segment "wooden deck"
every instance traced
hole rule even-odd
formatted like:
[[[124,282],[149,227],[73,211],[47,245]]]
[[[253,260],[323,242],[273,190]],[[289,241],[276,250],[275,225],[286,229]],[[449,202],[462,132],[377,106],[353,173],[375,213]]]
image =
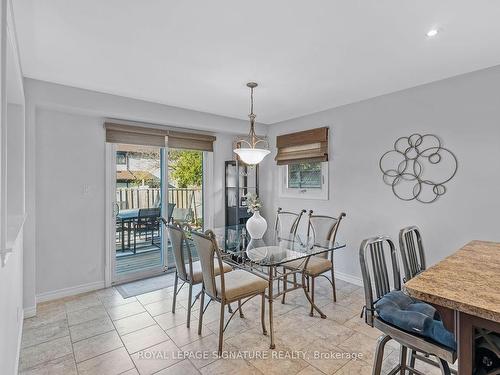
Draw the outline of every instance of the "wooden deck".
[[[163,264],[161,257],[161,253],[159,248],[154,246],[147,250],[143,250],[135,254],[118,255],[116,261],[116,272],[118,275],[139,270],[157,267]]]
[[[131,251],[122,252],[117,250],[116,267],[116,273],[119,275],[140,270],[144,270],[150,268],[160,267],[163,263],[160,250],[157,246],[142,246],[137,249],[137,253],[135,254]],[[172,250],[170,244],[169,245],[167,251],[168,264],[169,268],[175,267],[175,263]],[[195,250],[192,250],[193,261],[197,256]]]

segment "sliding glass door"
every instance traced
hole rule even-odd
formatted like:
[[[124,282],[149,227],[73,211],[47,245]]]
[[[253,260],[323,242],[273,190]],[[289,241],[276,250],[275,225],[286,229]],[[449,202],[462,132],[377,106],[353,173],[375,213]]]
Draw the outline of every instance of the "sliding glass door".
[[[204,225],[203,183],[204,179],[203,163],[204,151],[177,149],[169,149],[161,147],[114,143],[108,145],[111,149],[108,153],[111,157],[108,170],[109,192],[112,202],[112,222],[109,227],[111,232],[110,237],[112,283],[121,283],[162,274],[174,266],[173,256],[165,228],[161,219],[189,226],[194,229],[203,229]]]
[[[166,153],[164,148],[149,146],[122,144],[114,144],[115,167],[114,188],[115,195],[114,204],[114,217],[115,240],[113,279],[116,283],[160,274],[166,270],[168,265],[166,254],[168,247],[161,219],[164,215],[165,209],[169,202],[164,199],[166,188],[166,176],[165,172],[166,158]]]
[[[172,209],[172,214],[168,221],[177,223],[183,226],[188,225],[191,229],[204,230],[204,219],[203,188],[204,174],[203,165],[204,151],[180,149],[169,149],[168,154],[168,169],[169,179],[168,194],[169,210]],[[169,267],[174,267],[174,261],[172,252],[168,248],[167,255],[167,263]],[[193,247],[191,247],[193,259],[197,257]]]

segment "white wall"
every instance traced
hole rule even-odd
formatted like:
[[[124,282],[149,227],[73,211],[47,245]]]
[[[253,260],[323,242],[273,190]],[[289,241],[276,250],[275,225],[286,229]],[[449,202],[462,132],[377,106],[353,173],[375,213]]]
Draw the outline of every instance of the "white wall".
[[[13,244],[12,252],[9,257],[7,263],[4,267],[0,267],[0,370],[0,374],[17,374],[18,359],[22,331],[23,311],[22,288],[23,270],[23,236],[22,229]]]
[[[267,215],[270,219],[278,206],[294,210],[305,208],[323,214],[336,215],[343,210],[348,214],[338,234],[349,243],[347,249],[339,251],[336,256],[336,271],[342,276],[359,280],[358,248],[363,238],[386,233],[397,239],[398,230],[404,226],[415,224],[421,227],[429,265],[449,255],[471,239],[500,240],[500,197],[497,190],[500,185],[500,169],[497,164],[500,159],[500,66],[445,80],[271,125],[268,134],[274,145],[276,135],[323,126],[330,126],[330,197],[328,201],[279,199],[277,167],[271,156],[263,166],[262,191]],[[416,202],[406,202],[396,199],[389,186],[383,183],[378,164],[380,156],[389,149],[398,137],[416,133],[432,133],[438,135],[447,147],[457,155],[459,166],[457,175],[447,186],[449,191],[435,203],[427,205]]]
[[[28,274],[25,279],[26,306],[34,306],[36,294],[39,300],[47,299],[88,289],[95,289],[104,285],[105,246],[105,135],[103,124],[105,118],[116,118],[211,131],[216,135],[213,157],[213,176],[210,188],[215,192],[209,203],[214,213],[214,225],[219,226],[224,224],[224,194],[224,161],[232,158],[232,139],[236,133],[247,133],[249,122],[171,107],[27,79],[25,83],[27,99],[27,136],[28,184],[27,209],[29,220],[27,224],[25,239],[26,257],[32,263],[34,279]],[[88,192],[84,193],[84,185],[88,185]]]
[[[36,111],[36,182],[37,259],[36,266],[36,285],[37,295],[73,286],[93,284],[104,280],[104,230],[105,194],[104,187],[105,165],[105,133],[102,122],[99,118],[41,109]]]
[[[22,83],[22,76],[16,48],[17,44],[9,0],[0,0],[0,120],[1,148],[0,215],[1,236],[0,241],[0,374],[17,374],[18,358],[22,331],[23,311],[22,297],[23,279],[23,232],[22,225],[23,221],[24,189],[23,179],[24,169],[24,118],[23,114],[24,97]]]

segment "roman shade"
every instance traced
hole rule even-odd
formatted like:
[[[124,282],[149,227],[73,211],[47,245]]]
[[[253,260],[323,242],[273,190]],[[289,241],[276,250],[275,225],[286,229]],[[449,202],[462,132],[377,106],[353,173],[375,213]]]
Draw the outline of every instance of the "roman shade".
[[[286,165],[296,163],[317,161],[316,162],[328,161],[328,127],[322,127],[304,131],[277,136],[276,141],[276,145],[278,150],[275,159],[278,165]]]
[[[213,143],[216,139],[216,136],[193,132],[184,132],[176,130],[164,129],[158,127],[130,125],[113,122],[105,122],[104,126],[106,130],[106,142],[113,143],[119,143],[150,146],[175,148],[205,151],[213,151]]]

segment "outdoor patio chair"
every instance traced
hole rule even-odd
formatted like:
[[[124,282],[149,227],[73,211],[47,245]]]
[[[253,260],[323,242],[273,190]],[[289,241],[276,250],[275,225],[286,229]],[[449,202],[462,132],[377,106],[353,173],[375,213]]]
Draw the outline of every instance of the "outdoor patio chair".
[[[171,223],[173,218],[173,214],[176,204],[174,203],[168,203],[168,213],[167,211],[168,217],[168,222]]]
[[[160,223],[160,206],[155,208],[143,208],[139,209],[138,214],[137,220],[134,224],[134,254],[136,253],[137,247],[137,236],[142,234],[144,234],[147,242],[147,235],[151,232],[151,245],[160,247],[160,245],[154,243],[155,236],[154,234],[156,230],[157,236],[155,237],[159,237]]]
[[[444,375],[452,374],[448,363],[454,363],[457,357],[455,348],[449,347],[454,345],[453,335],[445,329],[441,321],[437,319],[436,312],[432,306],[406,296],[401,290],[401,278],[396,250],[393,241],[388,237],[375,237],[364,240],[361,244],[359,254],[365,294],[365,305],[363,309],[366,324],[378,329],[383,333],[378,340],[374,359],[373,374],[377,375],[381,373],[385,344],[393,339],[401,345],[400,359],[399,364],[388,373],[393,374],[398,372],[424,375],[414,368],[414,362],[407,365],[407,349],[424,354],[417,359],[439,367]],[[429,359],[429,355],[436,357],[437,363]]]
[[[190,233],[190,228],[186,225],[185,230],[176,222],[169,224],[166,220],[162,218],[163,223],[165,224],[172,247],[172,250],[176,268],[174,287],[174,293],[172,307],[172,313],[175,313],[176,305],[176,299],[179,292],[186,283],[189,286],[188,297],[187,327],[190,328],[190,320],[192,308],[199,296],[201,292],[196,295],[194,301],[192,298],[192,292],[193,286],[202,283],[203,279],[200,261],[193,261],[191,248],[186,233]],[[222,263],[223,272],[228,272],[232,271],[232,267],[226,263]],[[219,275],[219,263],[214,260],[214,274]],[[180,278],[182,285],[178,289],[178,282]]]
[[[331,284],[333,293],[333,301],[336,302],[336,292],[334,270],[334,251],[330,250],[319,255],[312,256],[307,263],[304,258],[286,263],[285,267],[289,269],[295,269],[304,273],[307,281],[307,287],[309,290],[309,279],[312,304],[311,302],[310,312],[310,316],[313,316],[313,308],[315,289],[315,279],[321,276],[325,277]],[[337,217],[333,217],[321,215],[313,215],[313,211],[310,209],[307,233],[308,237],[312,239],[314,245],[333,247],[330,245],[335,243],[336,237],[341,220],[347,215],[343,212]],[[330,279],[323,273],[330,271]],[[283,302],[285,296],[283,294]],[[303,267],[307,264],[305,269]]]
[[[197,232],[191,232],[199,254],[203,276],[203,287],[201,296],[200,313],[198,325],[198,335],[202,332],[203,315],[207,307],[204,303],[204,297],[206,293],[212,301],[220,302],[219,335],[218,351],[219,357],[222,353],[223,339],[223,334],[229,323],[238,310],[241,318],[243,317],[242,306],[251,299],[256,296],[261,296],[261,322],[263,334],[267,335],[265,324],[265,291],[268,285],[268,281],[254,274],[244,270],[237,270],[227,273],[222,271],[218,276],[215,271],[215,265],[219,264],[219,269],[223,269],[222,255],[215,238],[215,234],[209,230],[204,234]],[[238,301],[238,308],[232,312],[227,322],[224,324],[225,305]]]

